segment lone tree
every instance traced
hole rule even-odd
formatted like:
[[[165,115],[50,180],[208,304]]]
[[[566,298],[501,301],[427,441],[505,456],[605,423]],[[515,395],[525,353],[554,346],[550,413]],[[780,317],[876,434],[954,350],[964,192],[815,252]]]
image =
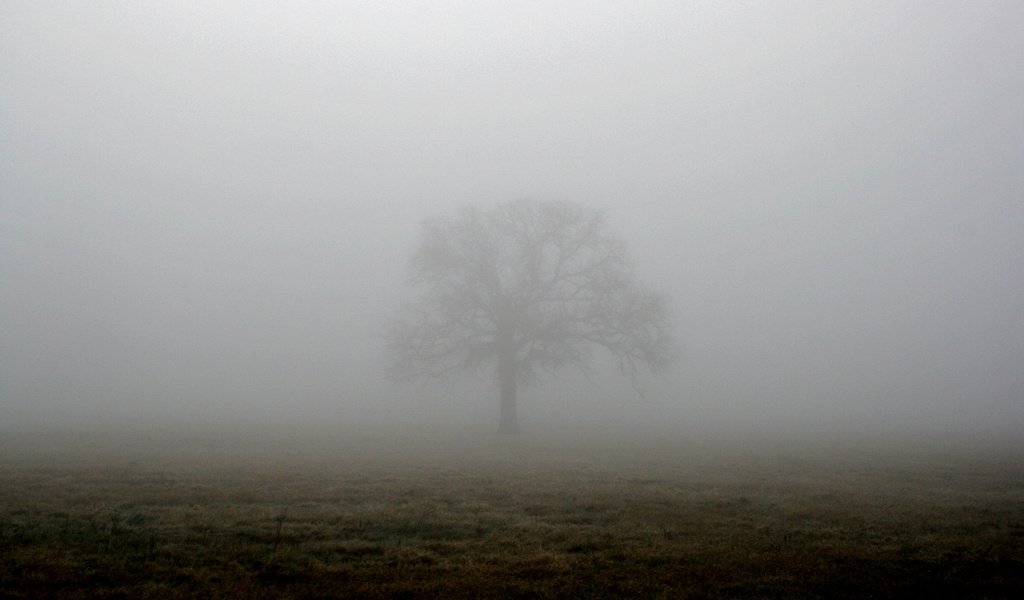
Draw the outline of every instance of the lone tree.
[[[623,242],[607,232],[602,213],[573,203],[514,201],[483,209],[473,206],[424,222],[421,241],[411,263],[412,282],[422,292],[417,302],[405,309],[390,325],[387,335],[391,379],[405,380],[423,376],[442,376],[458,371],[494,367],[500,392],[500,431],[515,432],[518,427],[516,411],[517,386],[543,372],[574,364],[584,370],[593,347],[603,347],[618,359],[620,369],[635,383],[639,364],[655,370],[668,364],[671,355],[665,306],[661,297],[638,287],[627,262]]]

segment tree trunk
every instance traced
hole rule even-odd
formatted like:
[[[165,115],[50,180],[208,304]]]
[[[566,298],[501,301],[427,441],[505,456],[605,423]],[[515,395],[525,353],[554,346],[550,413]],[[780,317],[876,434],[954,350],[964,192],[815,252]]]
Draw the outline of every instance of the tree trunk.
[[[517,391],[515,353],[504,348],[499,354],[498,363],[498,381],[500,389],[500,413],[499,432],[504,433],[518,433],[518,424],[516,410],[516,399]]]

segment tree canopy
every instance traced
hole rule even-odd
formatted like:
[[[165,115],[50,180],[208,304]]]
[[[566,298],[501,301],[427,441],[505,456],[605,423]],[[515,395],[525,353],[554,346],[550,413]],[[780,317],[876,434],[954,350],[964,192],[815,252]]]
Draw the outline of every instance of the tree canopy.
[[[623,242],[608,231],[603,213],[574,203],[523,201],[506,202],[487,209],[474,206],[424,221],[421,240],[410,264],[412,282],[421,295],[391,323],[387,336],[391,378],[403,380],[423,376],[440,376],[459,371],[495,366],[501,394],[501,430],[514,431],[517,427],[515,404],[517,384],[535,377],[541,371],[552,371],[571,364],[585,370],[594,348],[603,348],[615,356],[622,371],[635,381],[641,365],[656,370],[667,365],[672,355],[665,302],[662,297],[639,286],[628,263]]]

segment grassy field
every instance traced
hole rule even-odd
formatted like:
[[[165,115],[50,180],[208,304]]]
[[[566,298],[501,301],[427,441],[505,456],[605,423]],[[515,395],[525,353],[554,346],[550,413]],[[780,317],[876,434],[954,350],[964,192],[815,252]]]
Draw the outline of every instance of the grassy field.
[[[1024,457],[1017,451],[951,449],[940,444],[687,442],[664,437],[459,435],[322,431],[316,434],[192,435],[5,434],[0,440],[0,596],[7,598],[83,597],[96,598],[561,597],[896,598],[1024,598]]]

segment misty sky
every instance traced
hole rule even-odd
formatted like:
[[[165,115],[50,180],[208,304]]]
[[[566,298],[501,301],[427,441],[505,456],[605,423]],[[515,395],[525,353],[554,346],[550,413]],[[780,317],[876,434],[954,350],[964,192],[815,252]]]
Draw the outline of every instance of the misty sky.
[[[295,420],[496,419],[497,398],[487,378],[408,388],[382,380],[381,324],[407,294],[405,269],[421,219],[471,202],[487,204],[518,198],[569,200],[603,209],[628,246],[639,277],[669,297],[681,359],[666,376],[650,379],[640,399],[622,377],[582,378],[570,373],[522,393],[523,423],[548,415],[567,421],[599,417],[696,427],[703,424],[967,428],[1024,426],[1024,2],[857,2],[77,2],[7,1],[0,4],[0,424],[123,423],[151,419]]]

